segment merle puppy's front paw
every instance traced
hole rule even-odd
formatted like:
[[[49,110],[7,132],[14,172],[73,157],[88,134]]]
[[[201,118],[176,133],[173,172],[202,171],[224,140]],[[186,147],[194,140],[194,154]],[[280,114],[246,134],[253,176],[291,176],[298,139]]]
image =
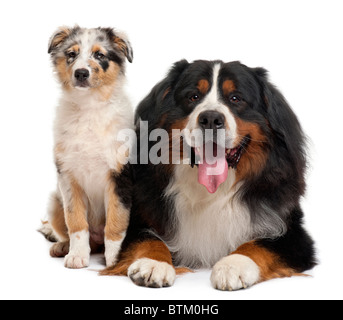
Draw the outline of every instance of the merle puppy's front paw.
[[[90,259],[89,255],[81,256],[83,255],[76,255],[69,253],[65,258],[64,262],[64,266],[67,268],[74,269],[79,269],[84,268],[89,266],[89,263]]]

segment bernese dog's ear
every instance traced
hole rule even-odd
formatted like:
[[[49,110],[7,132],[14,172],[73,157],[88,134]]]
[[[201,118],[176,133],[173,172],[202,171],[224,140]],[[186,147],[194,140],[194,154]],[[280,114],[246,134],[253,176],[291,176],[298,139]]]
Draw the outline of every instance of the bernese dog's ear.
[[[263,89],[263,101],[266,107],[268,118],[269,123],[273,130],[278,133],[285,137],[290,135],[292,131],[296,128],[298,132],[300,125],[296,116],[285,98],[282,94],[274,85],[270,83],[268,79],[266,69],[262,75],[263,76],[259,76],[262,81]]]
[[[190,64],[189,63],[186,59],[184,59],[175,63],[169,71],[169,72],[166,78],[170,80],[172,85],[175,85],[175,83],[179,78],[180,76]]]
[[[169,71],[165,79],[160,82],[154,87],[146,98],[138,105],[135,116],[135,123],[138,124],[139,120],[153,122],[161,115],[161,106],[163,102],[172,91],[179,79],[182,74],[189,65],[189,64],[186,60],[182,60],[175,63]]]
[[[265,68],[259,67],[252,69],[255,74],[259,77],[265,78],[266,79],[268,75],[268,71]]]
[[[306,138],[303,132],[297,117],[283,95],[274,85],[269,82],[266,69],[261,68],[254,69],[255,74],[258,78],[261,85],[261,91],[262,101],[266,115],[265,115],[269,128],[271,129],[276,142],[284,151],[287,158],[292,159],[296,162],[301,159],[301,162],[304,162],[306,150]],[[303,163],[299,165],[302,167]]]

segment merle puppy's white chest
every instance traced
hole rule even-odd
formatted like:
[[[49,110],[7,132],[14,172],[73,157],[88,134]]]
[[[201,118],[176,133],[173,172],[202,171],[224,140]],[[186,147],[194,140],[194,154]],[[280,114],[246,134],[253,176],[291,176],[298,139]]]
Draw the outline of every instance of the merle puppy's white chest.
[[[114,112],[112,106],[107,106],[101,109],[81,109],[76,106],[67,106],[63,105],[59,110],[55,125],[55,138],[59,151],[57,156],[57,160],[62,163],[62,171],[72,172],[74,177],[85,190],[92,188],[97,185],[104,187],[104,181],[106,180],[109,170],[116,170],[117,166],[116,159],[116,128],[114,124]]]

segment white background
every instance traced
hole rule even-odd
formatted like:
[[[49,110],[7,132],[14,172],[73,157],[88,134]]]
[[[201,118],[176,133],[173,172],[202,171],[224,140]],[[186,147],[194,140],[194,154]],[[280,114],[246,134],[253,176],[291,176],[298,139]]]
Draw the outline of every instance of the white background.
[[[294,0],[278,1],[185,0],[161,1],[134,0],[126,1],[63,1],[0,1],[0,64],[0,140],[1,144],[0,167],[0,299],[284,299],[342,299],[342,261],[343,191],[342,182],[342,124],[343,58],[342,39],[343,25],[341,1]],[[221,59],[225,61],[239,60],[251,67],[262,66],[270,70],[270,78],[282,91],[297,114],[311,142],[311,166],[308,172],[308,189],[303,205],[306,215],[306,227],[317,243],[320,265],[310,272],[311,276],[269,281],[239,292],[220,292],[211,288],[209,270],[178,277],[174,287],[159,290],[140,288],[134,285],[126,277],[99,277],[96,272],[87,270],[68,270],[63,267],[63,259],[54,259],[49,256],[49,244],[36,230],[45,216],[49,193],[55,189],[56,180],[53,156],[52,125],[59,91],[47,52],[49,38],[58,26],[76,24],[85,27],[112,26],[127,32],[133,45],[135,60],[127,69],[128,83],[127,89],[135,106],[165,74],[173,62],[185,58],[191,61],[197,59]],[[100,255],[92,257],[90,269],[100,269],[104,266]]]

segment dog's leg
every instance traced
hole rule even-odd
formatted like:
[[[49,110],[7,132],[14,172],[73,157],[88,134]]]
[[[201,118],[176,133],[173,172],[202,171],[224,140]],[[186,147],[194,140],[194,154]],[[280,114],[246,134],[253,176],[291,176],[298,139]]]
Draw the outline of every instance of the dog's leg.
[[[75,269],[87,267],[89,264],[90,254],[89,235],[89,231],[87,219],[87,201],[83,190],[73,177],[66,174],[59,175],[59,185],[61,193],[63,199],[65,219],[70,240],[69,254],[65,258],[65,266],[68,268],[75,268]]]
[[[51,230],[51,233],[53,237],[52,240],[58,241],[54,244],[53,244],[50,250],[50,255],[53,257],[63,257],[67,255],[69,251],[69,239],[68,230],[65,221],[64,211],[62,202],[61,197],[59,192],[57,192],[52,195],[51,200],[49,211],[49,221],[47,224]]]
[[[269,239],[262,239],[249,242],[242,245],[234,252],[228,256],[222,259],[214,266],[211,277],[212,286],[220,290],[236,290],[248,287],[256,283],[275,278],[288,277],[295,275],[300,275],[302,272],[311,268],[316,264],[314,252],[313,242],[296,218],[297,213],[295,211],[293,215],[295,218],[287,233],[275,240]]]
[[[102,275],[128,275],[136,285],[155,288],[168,287],[174,284],[177,272],[172,263],[172,257],[170,252],[166,245],[162,241],[149,239],[138,241],[132,244],[121,254],[121,258],[117,265],[113,268],[109,268],[101,272]]]
[[[109,174],[108,182],[105,195],[106,220],[105,233],[105,258],[107,267],[112,267],[117,263],[118,255],[123,241],[125,237],[130,215],[131,199],[129,203],[125,203],[120,195],[122,189],[127,189],[128,196],[130,197],[131,193],[130,182],[129,185],[120,179],[115,174]]]

